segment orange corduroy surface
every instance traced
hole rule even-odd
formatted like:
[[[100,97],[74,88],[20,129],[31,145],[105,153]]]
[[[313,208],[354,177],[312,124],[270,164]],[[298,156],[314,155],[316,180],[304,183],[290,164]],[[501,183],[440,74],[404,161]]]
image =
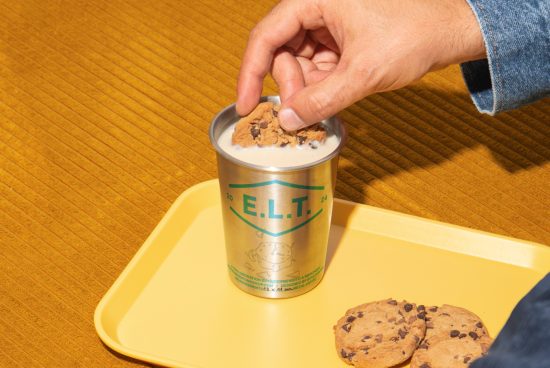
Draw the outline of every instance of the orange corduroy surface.
[[[141,365],[109,351],[96,336],[92,318],[96,304],[180,193],[192,185],[216,177],[215,154],[208,141],[207,128],[215,113],[235,100],[235,84],[241,57],[250,29],[272,7],[274,1],[67,1],[9,0],[0,2],[0,342],[0,366],[63,366],[108,367]],[[546,244],[550,244],[550,165],[550,105],[547,100],[495,117],[479,114],[471,102],[457,66],[430,74],[410,88],[368,97],[340,113],[350,134],[339,165],[338,197],[419,216]],[[267,79],[264,94],[277,94],[274,82]]]

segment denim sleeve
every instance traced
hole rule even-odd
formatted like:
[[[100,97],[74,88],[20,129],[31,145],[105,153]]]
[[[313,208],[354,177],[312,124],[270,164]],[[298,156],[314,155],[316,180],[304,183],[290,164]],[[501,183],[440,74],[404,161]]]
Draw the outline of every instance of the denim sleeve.
[[[550,368],[550,272],[517,304],[502,330],[493,343],[487,356],[477,359],[471,364],[469,368]]]
[[[522,105],[550,95],[550,0],[467,0],[475,14],[480,25],[487,52],[487,59],[468,62],[461,65],[464,78],[475,104],[479,111],[493,115],[498,112],[518,107]]]

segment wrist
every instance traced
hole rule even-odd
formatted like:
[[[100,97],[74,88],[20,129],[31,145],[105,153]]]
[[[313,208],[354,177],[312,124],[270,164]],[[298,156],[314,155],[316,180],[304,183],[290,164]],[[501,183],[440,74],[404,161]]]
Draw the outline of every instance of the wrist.
[[[457,31],[459,36],[463,35],[462,49],[462,53],[458,57],[457,63],[461,63],[469,61],[477,60],[486,58],[486,50],[480,24],[473,10],[467,0],[456,0],[460,9],[460,15],[459,20],[461,21]]]
[[[446,4],[445,8],[447,13],[441,28],[445,31],[440,32],[440,41],[443,47],[439,48],[440,52],[431,70],[440,69],[452,64],[459,64],[470,61],[482,59],[486,58],[486,51],[482,33],[479,23],[474,12],[466,0],[444,0]]]

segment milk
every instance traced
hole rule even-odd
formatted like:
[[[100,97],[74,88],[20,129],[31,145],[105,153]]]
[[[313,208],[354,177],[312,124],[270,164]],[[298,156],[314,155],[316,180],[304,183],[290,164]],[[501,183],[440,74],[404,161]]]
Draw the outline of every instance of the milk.
[[[232,144],[232,136],[236,123],[229,126],[220,136],[217,142],[221,149],[233,157],[241,161],[251,164],[270,167],[290,167],[306,165],[322,159],[335,151],[340,143],[340,139],[334,134],[327,130],[327,139],[322,143],[315,142],[313,146],[318,148],[312,148],[309,144],[297,145],[293,147],[289,145],[282,147],[273,146],[265,147],[243,147]]]

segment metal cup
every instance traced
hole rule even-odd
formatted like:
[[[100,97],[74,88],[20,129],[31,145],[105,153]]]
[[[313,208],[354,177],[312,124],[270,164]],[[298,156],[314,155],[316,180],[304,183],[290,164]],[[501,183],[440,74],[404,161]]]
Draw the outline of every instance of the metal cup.
[[[218,144],[218,139],[224,130],[239,119],[234,104],[221,111],[213,120],[210,127],[210,139],[217,152],[218,169],[228,268],[230,278],[237,287],[253,295],[270,298],[285,298],[300,295],[312,289],[321,281],[324,270],[331,219],[338,155],[344,143],[346,134],[344,126],[338,118],[332,117],[321,122],[329,132],[336,135],[340,141],[336,149],[327,156],[310,164],[292,167],[266,167],[243,162],[224,152]],[[279,97],[269,96],[261,100],[279,103]]]

